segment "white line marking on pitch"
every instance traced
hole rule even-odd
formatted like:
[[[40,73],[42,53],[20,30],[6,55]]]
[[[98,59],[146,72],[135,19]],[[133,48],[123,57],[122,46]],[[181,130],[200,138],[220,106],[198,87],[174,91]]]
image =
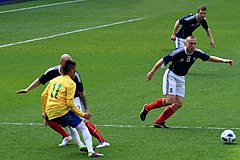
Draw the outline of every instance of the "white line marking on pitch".
[[[34,9],[47,7],[52,6],[60,5],[65,4],[74,3],[84,1],[86,0],[75,0],[73,1],[69,1],[56,3],[43,5],[30,7],[24,8],[14,9],[12,10],[0,11],[0,14],[4,13],[8,13],[12,12],[21,11]]]
[[[36,41],[48,39],[57,37],[66,35],[80,32],[96,29],[107,27],[108,27],[121,24],[128,23],[136,21],[139,21],[144,19],[147,17],[142,17],[140,18],[132,19],[124,21],[117,22],[108,24],[100,25],[101,26],[96,26],[88,28],[82,29],[66,32],[53,35],[49,35],[51,36],[37,38],[23,41],[12,43],[1,45],[0,48],[2,48],[16,45],[21,44],[23,44]]]
[[[220,127],[203,127],[191,126],[193,127],[189,126],[171,126],[171,128],[176,129],[200,129],[217,130],[223,130],[228,128]],[[153,128],[153,126],[142,126],[126,125],[116,125],[106,124],[104,125],[95,125],[97,126],[104,127],[108,127],[125,128]],[[42,126],[45,124],[41,123],[23,123],[7,122],[0,122],[0,125],[9,125],[26,126]],[[240,128],[229,128],[235,130],[240,130]]]

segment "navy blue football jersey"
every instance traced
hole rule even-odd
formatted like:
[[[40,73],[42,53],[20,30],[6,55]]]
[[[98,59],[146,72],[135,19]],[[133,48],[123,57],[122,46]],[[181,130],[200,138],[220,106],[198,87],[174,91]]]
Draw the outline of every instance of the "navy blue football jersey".
[[[164,57],[163,59],[165,63],[167,63],[172,62],[169,67],[170,70],[174,73],[180,76],[185,76],[188,72],[190,68],[197,59],[199,58],[203,61],[209,60],[210,56],[199,49],[195,48],[195,49],[192,54],[187,54],[186,51],[186,47],[181,47],[183,48],[177,48],[175,49]]]
[[[60,65],[59,65],[48,69],[39,79],[40,83],[44,85],[51,80],[56,77],[60,75],[61,75],[60,69]],[[75,72],[75,78],[73,80],[76,84],[76,86],[75,97],[79,97],[80,96],[80,92],[83,92],[84,91],[83,84],[81,80],[80,74],[77,72]]]
[[[187,15],[183,17],[179,20],[180,25],[182,25],[180,29],[176,34],[176,37],[185,39],[189,36],[192,35],[192,34],[196,28],[198,28],[201,24],[202,26],[206,31],[208,28],[208,24],[206,18],[202,19],[204,20],[198,21],[197,18],[197,14],[190,14],[188,15]]]

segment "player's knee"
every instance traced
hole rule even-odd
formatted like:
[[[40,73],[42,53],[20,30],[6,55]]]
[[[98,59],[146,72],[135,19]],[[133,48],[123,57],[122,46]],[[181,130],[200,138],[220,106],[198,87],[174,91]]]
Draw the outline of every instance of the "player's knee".
[[[182,107],[182,103],[174,103],[174,108],[177,110],[181,108]]]
[[[167,105],[170,105],[174,103],[174,98],[168,98],[166,102],[167,102]]]

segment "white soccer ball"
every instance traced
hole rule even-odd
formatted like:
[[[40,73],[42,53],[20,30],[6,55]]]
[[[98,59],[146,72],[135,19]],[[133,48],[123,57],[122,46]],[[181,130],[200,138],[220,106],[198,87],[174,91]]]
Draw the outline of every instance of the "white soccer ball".
[[[235,139],[236,141],[236,136],[234,132],[231,130],[224,130],[221,135],[221,139],[223,143],[224,141],[224,143],[229,144],[234,143]]]

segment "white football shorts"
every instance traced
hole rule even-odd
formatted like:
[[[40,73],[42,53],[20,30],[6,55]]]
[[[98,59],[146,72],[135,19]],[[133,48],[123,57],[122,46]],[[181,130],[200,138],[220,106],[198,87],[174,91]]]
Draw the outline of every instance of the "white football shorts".
[[[85,109],[83,104],[80,98],[81,97],[75,97],[74,99],[74,103],[79,110],[83,112],[85,112]]]
[[[176,47],[177,48],[184,47],[185,46],[184,42],[185,44],[186,39],[176,37],[175,43]]]
[[[163,79],[163,84],[162,88],[163,92],[163,95],[175,95],[183,97],[185,96],[185,76],[181,76],[177,75],[168,69],[167,69],[164,74]]]

